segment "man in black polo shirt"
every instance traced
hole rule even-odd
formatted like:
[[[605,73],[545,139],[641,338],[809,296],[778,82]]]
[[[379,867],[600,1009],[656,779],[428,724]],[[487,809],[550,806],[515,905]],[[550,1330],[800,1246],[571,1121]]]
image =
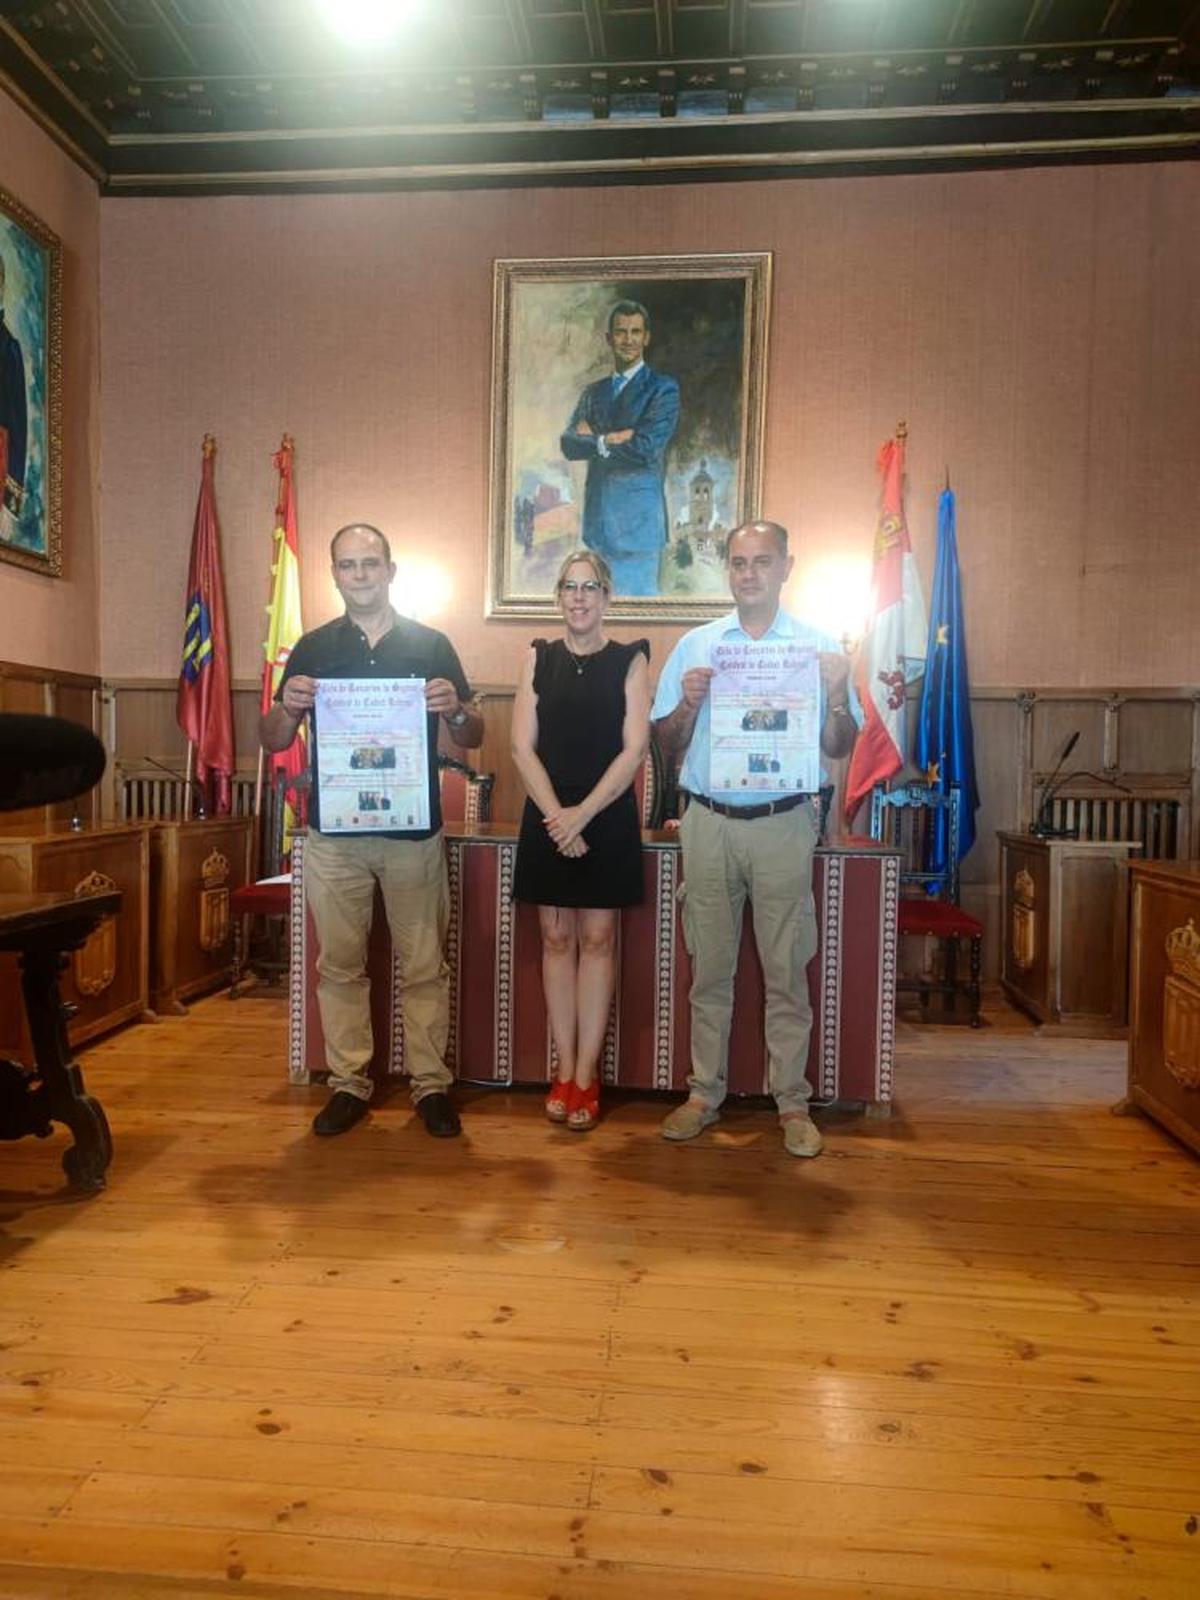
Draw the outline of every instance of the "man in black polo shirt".
[[[428,723],[430,828],[350,835],[322,834],[314,777],[305,860],[306,890],[319,944],[318,991],[332,1096],[313,1122],[314,1133],[326,1136],[344,1133],[365,1115],[373,1087],[367,1068],[373,1051],[366,955],[376,881],[380,885],[402,974],[401,1005],[413,1101],[429,1133],[443,1137],[458,1134],[461,1124],[447,1094],[453,1080],[443,1058],[448,1033],[449,1001],[444,949],[448,912],[448,894],[436,760],[438,717],[444,720],[457,747],[472,748],[482,743],[483,723],[455,650],[443,633],[396,615],[389,602],[389,586],[397,573],[384,535],[369,525],[355,523],[339,530],[331,542],[332,576],[346,606],[345,616],[303,635],[290,655],[273,708],[261,721],[261,738],[268,752],[286,749],[313,708],[319,679],[374,678],[424,678]]]

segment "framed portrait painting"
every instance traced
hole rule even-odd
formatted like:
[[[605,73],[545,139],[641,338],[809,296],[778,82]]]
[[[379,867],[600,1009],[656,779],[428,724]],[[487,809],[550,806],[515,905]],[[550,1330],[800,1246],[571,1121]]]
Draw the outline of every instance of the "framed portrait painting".
[[[0,188],[0,558],[58,577],[62,570],[61,509],[61,246],[58,238],[14,197]]]
[[[489,592],[488,615],[538,617],[556,612],[553,588],[563,558],[576,546],[603,555],[613,573],[612,617],[682,621],[713,616],[730,604],[723,562],[728,531],[759,512],[771,265],[770,253],[757,254],[496,261],[494,284]]]

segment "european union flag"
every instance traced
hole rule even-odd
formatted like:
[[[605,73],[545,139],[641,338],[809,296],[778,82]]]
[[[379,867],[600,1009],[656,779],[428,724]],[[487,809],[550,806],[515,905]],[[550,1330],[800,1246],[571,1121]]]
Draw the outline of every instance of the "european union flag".
[[[948,487],[939,500],[937,549],[925,672],[916,742],[916,764],[924,769],[928,783],[946,793],[956,785],[961,791],[958,849],[959,860],[970,850],[975,838],[975,814],[979,800],[976,780],[966,652],[955,525],[955,496]],[[940,812],[930,840],[927,870],[940,871],[947,866],[949,820]]]

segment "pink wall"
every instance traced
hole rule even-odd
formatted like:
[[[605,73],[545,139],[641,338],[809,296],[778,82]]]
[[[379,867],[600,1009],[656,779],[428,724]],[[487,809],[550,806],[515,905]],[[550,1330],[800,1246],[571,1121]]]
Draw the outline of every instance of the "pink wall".
[[[1200,167],[1174,164],[733,185],[105,202],[100,217],[104,344],[103,661],[109,676],[173,675],[202,433],[219,436],[218,484],[237,676],[257,674],[274,488],[270,458],[285,428],[296,437],[307,619],[310,626],[334,612],[323,547],[332,528],[356,516],[381,523],[399,545],[421,545],[453,568],[456,597],[442,622],[478,681],[512,682],[530,623],[484,621],[492,258],[768,249],[775,251],[764,509],[799,534],[800,563],[870,548],[875,506],[874,451],[902,416],[910,423],[910,520],[925,578],[931,576],[936,498],[948,464],[958,493],[972,673],[976,684],[1157,685],[1200,682],[1200,542],[1196,538],[1196,444],[1200,423]],[[659,660],[677,629],[657,629]]]
[[[0,184],[60,237],[63,247],[63,432],[63,521],[64,575],[57,580],[0,562],[0,659],[86,673],[99,672],[98,586],[99,482],[99,199],[96,185],[10,100],[0,92]]]

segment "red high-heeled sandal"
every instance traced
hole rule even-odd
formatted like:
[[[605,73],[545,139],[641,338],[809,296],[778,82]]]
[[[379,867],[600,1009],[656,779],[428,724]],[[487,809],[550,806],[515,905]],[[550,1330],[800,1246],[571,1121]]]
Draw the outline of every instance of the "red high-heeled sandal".
[[[573,1131],[589,1131],[597,1124],[599,1115],[599,1080],[597,1076],[585,1089],[575,1085],[575,1094],[567,1118],[567,1125]]]
[[[566,1083],[556,1079],[545,1102],[545,1114],[550,1121],[556,1123],[565,1123],[574,1107],[577,1090],[574,1081]]]

